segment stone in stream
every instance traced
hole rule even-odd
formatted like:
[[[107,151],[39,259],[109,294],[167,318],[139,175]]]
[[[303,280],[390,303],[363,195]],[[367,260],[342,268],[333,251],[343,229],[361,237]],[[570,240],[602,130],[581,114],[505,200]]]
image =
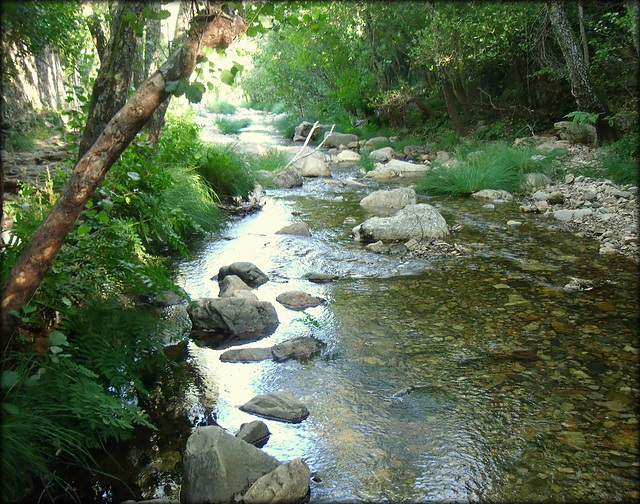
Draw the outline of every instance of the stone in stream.
[[[350,143],[359,141],[357,135],[351,134],[345,134],[333,131],[333,133],[325,132],[324,137],[324,144],[327,148],[332,147],[339,147],[342,145],[346,146]]]
[[[254,420],[254,421],[242,424],[235,436],[240,439],[259,448],[263,447],[267,442],[271,434],[266,424],[262,421],[258,420]]]
[[[291,291],[285,292],[277,296],[276,300],[288,309],[296,311],[302,311],[308,308],[315,307],[325,302],[325,299],[311,295],[305,292],[296,290],[297,291]]]
[[[260,477],[271,472],[281,465],[278,460],[252,445],[234,436],[217,426],[197,427],[187,441],[183,459],[183,476],[180,497],[181,504],[222,503],[233,502],[235,496],[244,492]]]
[[[302,459],[298,458],[281,465],[272,472],[261,477],[253,484],[243,497],[244,504],[297,504],[305,501],[309,495],[311,474],[308,466]]]
[[[395,150],[391,147],[382,147],[384,148],[377,149],[370,152],[369,157],[375,161],[384,163],[389,161],[393,159],[395,155]]]
[[[309,358],[319,353],[324,345],[322,342],[312,337],[300,337],[266,348],[243,348],[231,349],[226,351],[220,355],[221,362],[256,362],[271,359],[280,362],[292,359],[300,360]]]
[[[279,324],[279,322],[275,308],[271,303],[255,299],[240,297],[233,297],[229,298],[200,298],[186,308],[192,323],[192,337],[217,346],[222,343],[232,340],[254,340],[263,338],[273,333]]]
[[[298,222],[285,226],[275,233],[277,234],[284,234],[302,236],[310,237],[311,235],[308,226],[305,222]]]
[[[404,187],[391,190],[380,190],[373,192],[365,197],[360,201],[360,205],[364,207],[402,208],[410,204],[417,204],[417,196],[415,190]]]
[[[236,275],[249,286],[253,288],[257,287],[265,283],[269,280],[268,276],[264,273],[255,265],[249,262],[235,262],[230,265],[221,267],[217,276],[217,279],[219,283],[228,275]]]
[[[290,391],[277,391],[271,393],[259,395],[239,407],[242,411],[266,418],[276,420],[292,423],[298,423],[304,420],[310,414],[305,405],[295,398]]]
[[[241,278],[236,275],[226,275],[219,283],[220,289],[219,293],[219,297],[233,297],[236,292],[241,291],[251,291],[251,287],[248,286]]]
[[[304,177],[332,177],[331,171],[329,167],[325,161],[316,157],[307,157],[303,162],[301,170],[301,175]]]
[[[303,179],[299,168],[295,167],[290,167],[273,171],[273,172],[266,170],[260,170],[255,173],[261,177],[261,178],[271,182],[279,188],[286,188],[301,187],[303,184]]]
[[[320,284],[323,283],[328,283],[338,279],[340,277],[335,274],[310,272],[304,275],[304,277],[311,282]]]
[[[390,241],[406,241],[413,238],[420,240],[426,238],[440,238],[449,234],[448,227],[445,220],[435,208],[428,204],[410,204],[401,209],[393,217],[372,217],[353,229],[352,234],[355,240],[373,242],[381,240],[385,242]]]

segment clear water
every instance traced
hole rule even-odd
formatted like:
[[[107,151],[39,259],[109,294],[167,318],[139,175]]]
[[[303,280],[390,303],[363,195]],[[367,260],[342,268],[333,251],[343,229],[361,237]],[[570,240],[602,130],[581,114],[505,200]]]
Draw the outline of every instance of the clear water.
[[[251,261],[267,273],[272,281],[254,290],[258,298],[274,303],[281,323],[273,335],[251,346],[267,346],[301,335],[314,335],[328,345],[320,356],[305,362],[220,363],[220,351],[188,345],[188,361],[197,379],[188,394],[192,411],[213,411],[217,423],[232,432],[255,418],[237,408],[255,395],[283,389],[292,391],[310,409],[310,416],[298,425],[265,420],[272,434],[264,450],[284,462],[300,456],[316,476],[311,489],[311,502],[408,502],[432,500],[479,501],[624,501],[638,498],[638,319],[638,271],[634,262],[617,255],[599,256],[597,244],[568,232],[551,230],[545,217],[518,213],[517,205],[501,204],[494,211],[481,207],[486,202],[456,198],[430,198],[450,225],[461,224],[463,228],[447,240],[471,248],[470,256],[423,259],[370,253],[348,236],[353,225],[344,222],[348,216],[361,222],[371,214],[357,204],[366,193],[388,186],[373,183],[365,189],[340,183],[360,174],[358,166],[333,165],[334,180],[306,180],[302,189],[268,191],[270,200],[261,212],[230,224],[224,239],[205,244],[195,257],[179,266],[177,282],[194,298],[218,296],[217,282],[211,279],[221,266],[237,261]],[[275,296],[289,290],[302,290],[327,299],[324,305],[308,310],[309,319],[276,303]],[[279,229],[300,219],[309,225],[312,237],[275,235]],[[572,293],[562,290],[572,277],[591,279],[596,284],[592,290]],[[339,281],[315,285],[303,277],[308,272],[338,273]],[[511,218],[523,222],[518,228],[505,225]]]

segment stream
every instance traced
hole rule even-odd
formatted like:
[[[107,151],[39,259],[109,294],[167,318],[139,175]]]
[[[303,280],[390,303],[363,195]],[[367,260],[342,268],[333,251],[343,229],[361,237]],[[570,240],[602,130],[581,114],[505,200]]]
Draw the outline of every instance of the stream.
[[[364,176],[362,168],[353,163],[331,163],[332,179],[305,179],[302,188],[266,190],[268,201],[261,211],[230,223],[221,239],[202,243],[193,256],[177,265],[176,281],[193,299],[218,296],[218,268],[236,261],[251,261],[269,276],[270,281],[253,291],[259,299],[273,303],[281,323],[272,336],[246,346],[270,346],[298,336],[315,336],[327,345],[320,356],[304,362],[220,363],[221,351],[188,344],[186,362],[192,379],[181,395],[194,425],[210,413],[218,424],[233,433],[255,417],[237,407],[258,394],[288,389],[309,408],[310,416],[298,425],[264,419],[272,435],[263,450],[284,463],[300,456],[312,471],[310,502],[408,502],[441,500],[485,502],[550,501],[624,501],[638,498],[638,332],[638,270],[633,261],[617,254],[600,255],[594,241],[550,228],[547,216],[520,213],[517,203],[496,204],[495,209],[484,208],[486,201],[464,198],[418,196],[438,209],[449,225],[461,227],[446,240],[470,249],[470,255],[415,259],[401,253],[375,254],[350,238],[353,217],[358,223],[375,214],[359,206],[360,199],[375,190],[396,187],[398,182],[387,184],[367,181],[365,188],[339,182]],[[277,294],[298,289],[327,299],[325,303],[304,313],[291,311],[275,301]],[[278,142],[272,126],[257,112],[253,123],[239,138],[265,146]],[[148,497],[178,497],[158,464]],[[306,221],[312,237],[274,234],[286,224]],[[574,277],[591,280],[594,288],[570,293],[562,289]],[[326,284],[313,284],[303,276],[308,273],[336,273],[340,279]],[[217,137],[205,128],[202,138],[212,141]],[[179,453],[187,438],[181,438],[172,450]],[[521,226],[505,224],[515,218]]]

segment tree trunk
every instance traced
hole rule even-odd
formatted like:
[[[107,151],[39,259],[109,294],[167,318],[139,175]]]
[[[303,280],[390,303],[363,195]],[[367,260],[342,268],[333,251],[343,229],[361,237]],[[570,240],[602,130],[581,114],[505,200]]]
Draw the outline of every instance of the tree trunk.
[[[194,17],[187,41],[184,45],[173,53],[165,64],[146,80],[125,105],[109,122],[91,147],[76,165],[67,183],[49,213],[34,234],[11,271],[0,297],[0,342],[2,351],[6,352],[10,345],[12,336],[19,320],[9,312],[19,310],[31,300],[66,237],[91,196],[108,171],[162,102],[167,98],[168,93],[165,89],[167,83],[189,77],[195,66],[197,56],[201,55],[205,47],[227,47],[245,28],[244,21],[237,16],[214,15]]]
[[[472,124],[473,119],[468,101],[467,94],[464,88],[460,74],[459,69],[455,71],[452,81],[453,86],[453,90],[463,113],[465,120],[467,124]]]
[[[589,54],[588,43],[585,25],[584,17],[583,0],[578,0],[578,12],[580,33],[580,37],[583,50],[583,56],[585,64],[588,68],[590,59]]]
[[[617,139],[618,135],[615,129],[609,125],[605,117],[612,115],[606,103],[597,93],[581,50],[572,33],[565,6],[564,0],[551,0],[547,7],[554,33],[562,52],[569,71],[572,95],[575,97],[578,110],[589,112],[594,112],[599,114],[596,124],[597,138],[597,144]]]
[[[626,0],[625,5],[631,20],[631,30],[632,38],[636,54],[640,59],[640,32],[639,34],[640,26],[640,0]]]
[[[138,39],[130,25],[124,18],[126,14],[133,13],[140,17],[144,3],[128,0],[120,0],[114,7],[114,14],[112,20],[110,37],[101,60],[101,65],[96,78],[91,99],[87,121],[82,138],[79,144],[78,160],[82,158],[96,140],[109,121],[126,102],[131,84],[138,51]]]
[[[444,67],[440,65],[439,70],[439,75],[445,98],[447,109],[449,113],[452,125],[456,133],[461,136],[466,136],[468,132],[466,126],[459,113],[457,106],[455,94],[448,75]]]

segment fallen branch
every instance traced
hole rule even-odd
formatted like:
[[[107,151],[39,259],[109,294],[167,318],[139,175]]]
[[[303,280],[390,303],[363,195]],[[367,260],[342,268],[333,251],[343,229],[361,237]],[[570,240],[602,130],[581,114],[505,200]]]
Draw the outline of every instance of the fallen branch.
[[[332,133],[336,124],[333,124],[330,131],[328,135],[326,135],[320,144],[311,152],[305,155],[301,155],[308,143],[311,137],[313,132],[318,124],[318,120],[313,126],[304,143],[301,149],[283,169],[285,169],[289,167],[295,162],[299,159],[303,159],[310,156],[320,149],[326,140]]]
[[[503,111],[507,109],[498,107],[493,103],[491,95],[479,87],[477,87],[477,89],[487,96],[492,107],[493,108],[496,110],[498,110]]]

